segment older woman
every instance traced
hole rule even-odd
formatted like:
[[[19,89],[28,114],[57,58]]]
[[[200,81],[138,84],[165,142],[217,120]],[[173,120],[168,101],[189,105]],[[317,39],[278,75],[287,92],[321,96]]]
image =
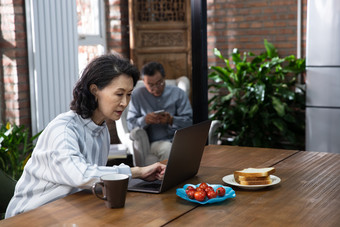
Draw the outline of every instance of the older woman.
[[[100,176],[110,173],[122,173],[127,174],[134,178],[141,178],[147,180],[162,179],[165,168],[164,164],[158,163],[145,167],[132,167],[122,164],[110,167],[106,165],[108,157],[110,141],[109,131],[105,122],[106,119],[118,120],[129,102],[133,88],[139,77],[139,71],[129,61],[117,55],[107,54],[94,59],[84,70],[73,91],[73,99],[71,103],[71,110],[58,116],[48,124],[40,136],[30,159],[27,163],[23,173],[16,186],[14,195],[9,204],[6,213],[6,218],[35,208],[83,189],[89,189],[94,182],[98,181]]]

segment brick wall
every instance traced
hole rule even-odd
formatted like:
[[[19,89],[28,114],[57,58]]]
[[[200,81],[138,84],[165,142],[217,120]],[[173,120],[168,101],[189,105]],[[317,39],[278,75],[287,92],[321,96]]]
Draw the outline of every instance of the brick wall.
[[[121,54],[127,58],[129,58],[129,30],[128,23],[129,25],[128,10],[128,0],[105,0],[106,10],[105,15],[106,13],[106,25],[107,35],[106,33],[108,52],[113,52],[113,51],[117,52]]]
[[[238,48],[240,52],[249,51],[258,54],[264,51],[263,41],[266,39],[273,44],[278,50],[279,55],[282,57],[287,56],[292,54],[297,55],[297,0],[270,0],[272,1],[264,0],[207,0],[208,17],[207,22],[208,26],[207,30],[208,44],[208,65],[224,64],[213,55],[213,47],[219,49],[225,57],[229,56],[234,48]],[[306,38],[305,34],[306,20],[307,0],[302,0],[302,17],[303,27],[302,31],[303,35],[302,39],[302,57],[305,56],[305,42]]]
[[[0,36],[0,59],[1,65],[0,69],[1,83],[1,122],[7,120],[18,125],[30,125],[30,101],[29,92],[28,69],[27,67],[28,63],[27,51],[26,32],[25,14],[24,5],[24,0],[0,0],[0,21],[1,25]]]

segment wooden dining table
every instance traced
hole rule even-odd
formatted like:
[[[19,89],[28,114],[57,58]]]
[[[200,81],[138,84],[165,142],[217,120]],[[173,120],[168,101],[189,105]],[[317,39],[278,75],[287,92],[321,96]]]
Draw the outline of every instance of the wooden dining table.
[[[114,209],[106,208],[103,201],[98,199],[88,191],[78,192],[17,216],[0,221],[0,226],[117,226],[252,226],[340,226],[340,154],[320,152],[308,152],[304,151],[217,145],[209,145],[205,147],[200,167],[197,175],[161,194],[155,194],[132,192],[128,192],[124,208]],[[220,184],[232,187],[237,196],[218,203],[202,205],[185,200],[176,195],[176,189],[187,183],[197,184],[203,182],[214,184]],[[231,174],[235,171],[250,167],[269,167],[274,166],[277,171],[273,174],[282,180],[279,184],[256,190],[250,190],[226,184],[222,179],[225,176]]]

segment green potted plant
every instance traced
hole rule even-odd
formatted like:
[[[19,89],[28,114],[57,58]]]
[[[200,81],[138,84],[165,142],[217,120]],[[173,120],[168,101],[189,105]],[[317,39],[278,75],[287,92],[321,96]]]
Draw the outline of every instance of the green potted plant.
[[[292,149],[304,149],[305,140],[305,91],[302,86],[298,86],[297,79],[298,75],[305,71],[305,59],[298,59],[293,55],[281,59],[278,55],[277,49],[270,43],[264,40],[265,52],[258,55],[248,52],[244,53],[242,57],[237,48],[231,53],[232,65],[227,58],[222,56],[219,50],[214,49],[214,54],[225,62],[225,67],[215,66],[210,66],[211,72],[208,76],[212,81],[209,86],[209,91],[211,94],[209,101],[210,119],[215,120],[219,120],[222,124],[218,131],[223,144],[246,146],[279,148]]]
[[[28,159],[29,159],[34,148],[34,140],[39,136],[41,132],[37,134],[32,137],[30,137],[28,129],[23,126],[17,126],[16,124],[10,125],[12,124],[9,123],[1,125],[0,130],[0,169],[2,170],[14,179],[17,180],[19,179],[23,171],[23,169]]]

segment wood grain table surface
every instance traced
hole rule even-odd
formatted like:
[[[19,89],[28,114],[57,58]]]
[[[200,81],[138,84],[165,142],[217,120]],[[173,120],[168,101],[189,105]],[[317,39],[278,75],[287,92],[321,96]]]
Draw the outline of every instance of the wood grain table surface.
[[[5,220],[0,221],[0,226],[165,226],[203,226],[207,225],[214,226],[340,226],[340,155],[336,154],[287,150],[210,145],[205,148],[200,169],[196,176],[161,194],[155,194],[128,192],[125,207],[118,209],[110,209],[106,208],[103,201],[98,199],[89,192],[80,192],[55,201],[33,210]],[[258,190],[246,190],[232,186],[236,193],[236,197],[219,203],[207,205],[201,205],[184,200],[175,195],[176,189],[187,183],[197,184],[201,182],[226,185],[222,180],[223,176],[230,174],[235,170],[251,167],[267,167],[273,165],[276,169],[275,175],[281,178],[281,183],[277,185]]]
[[[184,226],[189,225],[196,226],[204,226],[212,224],[219,226],[275,226],[316,226],[340,226],[340,154],[301,151],[294,154],[273,165],[276,169],[275,175],[281,178],[280,184],[260,190],[246,190],[231,186],[236,191],[236,198],[230,200],[220,204],[217,204],[200,206],[170,223],[169,226]],[[213,173],[217,174],[221,171],[220,177],[225,170],[215,168]],[[211,172],[202,168],[201,172]]]

